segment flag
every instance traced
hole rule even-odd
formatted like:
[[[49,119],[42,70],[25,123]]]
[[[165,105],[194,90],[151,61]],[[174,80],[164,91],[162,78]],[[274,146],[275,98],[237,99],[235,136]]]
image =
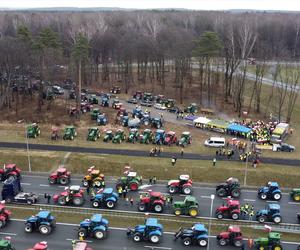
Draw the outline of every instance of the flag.
[[[272,227],[267,225],[264,225],[265,231],[270,232],[271,231]]]

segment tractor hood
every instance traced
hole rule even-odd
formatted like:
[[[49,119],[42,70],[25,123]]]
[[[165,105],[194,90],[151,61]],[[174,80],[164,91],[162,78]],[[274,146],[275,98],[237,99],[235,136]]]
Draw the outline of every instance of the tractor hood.
[[[80,227],[89,227],[90,223],[91,225],[91,220],[89,219],[87,219],[81,222],[80,223]]]
[[[259,193],[266,193],[270,190],[269,189],[268,187],[263,187],[259,189],[258,192]]]
[[[33,215],[33,216],[27,218],[26,221],[27,222],[35,223],[37,221],[37,217]]]
[[[139,232],[143,233],[145,230],[146,226],[144,225],[139,225],[137,226],[136,226],[134,230],[135,232]]]
[[[255,239],[254,242],[255,244],[264,245],[262,246],[267,245],[268,245],[269,240],[267,239],[269,238],[257,238],[259,239]]]
[[[178,201],[174,202],[174,207],[184,207],[185,205],[184,201]]]
[[[229,237],[229,232],[223,232],[219,233],[220,234],[216,237],[219,239],[221,238],[228,239]]]
[[[179,183],[179,181],[177,180],[172,180],[168,181],[168,186],[169,186],[173,184],[174,185],[178,185]]]

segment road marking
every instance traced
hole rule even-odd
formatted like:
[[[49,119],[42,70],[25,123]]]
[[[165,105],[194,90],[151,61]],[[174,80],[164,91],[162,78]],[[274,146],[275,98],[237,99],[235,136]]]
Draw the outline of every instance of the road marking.
[[[38,186],[45,187],[49,187],[51,185],[45,184],[41,184]]]
[[[10,233],[0,232],[1,235],[16,236],[18,234],[12,233]]]
[[[209,196],[200,196],[201,198],[210,199],[212,198]]]
[[[178,196],[185,197],[189,195],[187,195],[181,194]]]
[[[272,203],[278,203],[278,201],[267,201],[265,202]]]
[[[243,199],[244,201],[248,201],[255,202],[257,200],[251,199]]]
[[[173,248],[164,247],[150,246],[144,246],[145,248],[156,249],[161,249],[170,250]]]
[[[21,183],[21,185],[31,185],[31,183]]]
[[[93,241],[89,240],[84,240],[84,242],[91,243],[93,243]],[[70,239],[68,238],[65,240],[69,241],[73,241],[74,239]],[[77,239],[75,239],[75,240],[76,240]]]
[[[300,205],[300,202],[288,202],[289,204],[296,205]]]

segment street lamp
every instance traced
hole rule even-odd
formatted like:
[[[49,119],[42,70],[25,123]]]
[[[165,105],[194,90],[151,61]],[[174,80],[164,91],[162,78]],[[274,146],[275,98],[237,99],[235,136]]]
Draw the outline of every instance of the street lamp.
[[[211,201],[210,214],[209,224],[208,235],[208,239],[207,250],[209,250],[210,235],[211,227],[212,216],[213,206],[213,202],[215,198],[215,195],[213,194],[212,193],[210,197]]]
[[[246,186],[247,182],[247,177],[248,167],[248,163],[249,155],[248,157],[249,153],[248,155],[249,151],[249,144],[247,143],[246,158],[245,170],[244,179],[244,186]]]
[[[31,164],[29,150],[29,146],[28,135],[27,131],[26,122],[25,123],[25,130],[26,144],[27,151],[28,165],[28,169],[30,173],[31,171]]]

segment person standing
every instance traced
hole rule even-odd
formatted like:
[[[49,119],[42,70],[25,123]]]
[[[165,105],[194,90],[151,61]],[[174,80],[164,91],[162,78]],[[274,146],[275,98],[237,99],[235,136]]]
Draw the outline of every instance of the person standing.
[[[172,167],[173,166],[175,166],[177,160],[174,156],[171,160]]]
[[[182,148],[181,148],[181,155],[182,157],[184,153],[184,149]]]
[[[127,193],[127,189],[125,187],[122,192],[123,192],[123,198],[126,199]]]
[[[133,206],[134,200],[132,196],[130,199],[130,203],[132,207]]]
[[[213,166],[216,166],[216,158],[213,158]]]
[[[90,188],[89,184],[86,188],[87,195],[91,194],[90,193]]]
[[[156,184],[156,179],[157,181],[156,176],[153,176],[152,180],[153,184]]]
[[[152,177],[149,178],[149,183],[147,184],[152,185],[152,181],[153,181]]]
[[[49,193],[47,196],[47,203],[49,204],[50,203],[51,195]]]

